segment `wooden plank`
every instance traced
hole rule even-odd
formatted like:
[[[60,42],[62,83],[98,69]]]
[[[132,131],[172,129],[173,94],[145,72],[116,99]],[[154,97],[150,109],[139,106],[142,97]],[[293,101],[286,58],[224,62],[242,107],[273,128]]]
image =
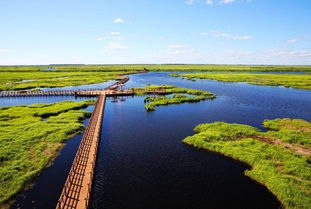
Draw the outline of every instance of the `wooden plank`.
[[[67,209],[71,208],[80,209],[84,209],[89,208],[90,204],[90,199],[91,195],[94,172],[95,165],[99,140],[104,109],[106,98],[105,92],[101,91],[97,101],[92,115],[80,145],[63,189],[56,207],[58,209]]]

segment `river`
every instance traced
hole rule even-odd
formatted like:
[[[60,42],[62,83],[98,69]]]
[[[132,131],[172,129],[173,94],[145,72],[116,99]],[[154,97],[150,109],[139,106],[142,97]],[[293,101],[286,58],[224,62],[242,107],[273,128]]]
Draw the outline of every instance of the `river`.
[[[244,175],[244,170],[250,168],[246,165],[217,154],[195,149],[182,143],[182,139],[193,134],[193,129],[197,124],[205,122],[223,121],[249,124],[264,130],[261,124],[264,119],[273,119],[279,117],[301,118],[311,121],[311,91],[280,87],[255,86],[243,83],[228,83],[206,80],[191,81],[168,76],[166,72],[154,72],[149,73],[131,75],[126,87],[132,87],[143,86],[147,84],[169,84],[183,87],[206,90],[217,94],[217,99],[191,104],[183,104],[158,107],[155,112],[145,112],[144,107],[143,97],[127,97],[119,98],[117,103],[110,99],[106,103],[95,177],[92,208],[115,209],[127,208],[146,209],[184,209],[215,209],[254,208],[277,209],[280,205],[276,198],[264,187]],[[19,196],[17,202],[10,208],[54,208],[75,152],[81,138],[80,134],[68,142],[51,167],[47,169],[35,182],[34,186]],[[68,99],[77,100],[73,97],[20,98],[0,99],[0,106],[7,105],[27,104],[41,102],[54,102]]]

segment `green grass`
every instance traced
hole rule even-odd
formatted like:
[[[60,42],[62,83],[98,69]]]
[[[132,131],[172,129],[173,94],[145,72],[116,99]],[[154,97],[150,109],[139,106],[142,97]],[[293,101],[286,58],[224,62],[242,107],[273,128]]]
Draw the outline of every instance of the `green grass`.
[[[103,67],[97,66],[59,66],[54,68],[57,70],[49,71],[45,70],[47,66],[35,66],[31,67],[0,67],[0,90],[19,90],[41,88],[47,88],[69,86],[74,86],[88,84],[92,84],[104,82],[118,79],[118,75],[122,75],[126,74],[135,73],[139,71],[139,69],[136,70],[131,68],[125,69],[111,69]]]
[[[82,132],[84,128],[82,122],[85,118],[90,116],[91,112],[80,110],[94,103],[94,101],[86,101],[78,102],[66,101],[52,104],[37,104],[25,106],[4,107],[0,108],[0,173],[0,207],[7,201],[20,191],[30,184],[35,177],[50,164],[64,144],[64,142],[76,134]]]
[[[264,124],[264,127],[270,130],[266,134],[265,132],[265,136],[273,139],[279,139],[284,142],[286,143],[295,144],[306,148],[311,149],[311,127],[310,123],[304,120],[298,119],[294,119],[284,118],[286,119],[265,120],[263,124]]]
[[[146,97],[144,101],[146,103],[145,106],[146,111],[155,111],[156,107],[164,105],[186,103],[184,102],[192,103],[202,101],[200,100],[213,99],[217,96],[210,92],[199,90],[183,88],[178,87],[174,86],[165,85],[157,86],[153,86],[149,85],[149,86],[138,88],[134,88],[133,91],[134,89],[136,95],[142,95],[146,94],[145,90],[154,89],[165,89],[167,95],[172,95],[171,97],[162,95],[161,96],[157,95],[151,96]]]
[[[244,82],[255,85],[259,85],[278,86],[290,87],[300,89],[306,89],[311,90],[311,74],[258,74],[236,73],[194,73],[192,74],[171,74],[171,76],[178,77],[186,78],[190,80],[199,79],[207,79],[220,81],[225,82]]]
[[[302,132],[306,131],[305,127],[308,127],[308,131],[310,132],[311,123],[301,120],[278,119],[274,120],[265,121],[265,126],[274,129],[264,133],[253,127],[240,124],[230,124],[222,122],[217,122],[209,124],[200,124],[194,129],[195,135],[185,138],[183,142],[192,146],[220,153],[251,165],[251,170],[244,171],[246,175],[265,185],[270,191],[274,193],[277,197],[287,209],[307,209],[311,208],[311,159],[305,156],[294,153],[283,147],[257,140],[258,137],[265,137],[271,141],[275,140],[275,134],[280,131],[287,130],[295,131],[298,136]],[[291,144],[295,144],[295,142],[285,140]],[[310,142],[311,137],[304,139]],[[269,138],[272,134],[273,138]]]
[[[59,65],[55,66],[0,66],[0,90],[19,90],[40,88],[47,87],[49,88],[54,87],[73,86],[98,83],[117,79],[118,75],[128,74],[140,72],[144,70],[157,71],[169,71],[212,72],[213,74],[221,72],[268,72],[272,71],[281,72],[308,72],[307,78],[303,75],[297,75],[289,77],[285,75],[279,75],[283,78],[278,79],[278,75],[271,75],[272,79],[265,77],[267,75],[258,75],[258,78],[252,79],[246,78],[240,74],[239,78],[230,74],[218,74],[217,77],[207,77],[203,74],[203,78],[234,82],[235,81],[243,81],[255,84],[264,85],[279,85],[290,86],[296,88],[310,89],[310,78],[311,66],[257,66],[235,65]],[[192,78],[198,78],[199,74]],[[303,82],[304,83],[299,82],[301,77]],[[54,70],[45,70],[48,68],[53,69]],[[251,76],[253,75],[245,74]]]

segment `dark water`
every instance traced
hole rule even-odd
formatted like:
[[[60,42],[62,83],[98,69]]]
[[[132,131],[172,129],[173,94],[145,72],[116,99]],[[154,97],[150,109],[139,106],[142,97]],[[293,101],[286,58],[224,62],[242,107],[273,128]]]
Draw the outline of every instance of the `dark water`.
[[[68,142],[54,162],[52,166],[42,173],[39,178],[35,180],[34,185],[29,189],[21,194],[17,196],[15,203],[9,208],[14,209],[22,208],[20,209],[51,208],[55,208],[56,204],[62,191],[63,184],[64,185],[74,157],[78,147],[82,138],[82,134],[75,136]]]
[[[33,97],[0,97],[0,107],[3,106],[10,106],[23,105],[27,105],[39,103],[52,103],[59,102],[67,100],[74,101],[80,101],[90,99],[97,99],[94,97],[85,97],[65,96],[43,96],[45,97],[39,96],[35,96]]]
[[[109,82],[105,82],[93,84],[89,84],[77,86],[69,86],[53,88],[42,88],[40,89],[46,91],[53,90],[80,90],[97,89],[103,89],[115,83],[115,81],[107,81]]]
[[[109,99],[106,104],[94,185],[93,208],[118,209],[128,209],[132,208],[143,209],[173,209],[177,208],[194,209],[229,209],[240,208],[276,209],[281,205],[272,194],[264,187],[244,176],[243,172],[248,166],[217,154],[191,148],[181,142],[183,138],[193,134],[193,128],[198,124],[204,122],[222,121],[244,123],[261,128],[262,120],[283,117],[301,118],[311,121],[311,91],[291,89],[292,88],[254,86],[242,83],[225,83],[213,81],[199,80],[195,82],[166,76],[169,73],[149,73],[131,75],[126,87],[142,86],[149,83],[156,84],[170,84],[184,87],[207,90],[218,94],[217,99],[193,104],[185,104],[160,107],[154,112],[148,113],[144,110],[143,97],[126,97],[113,104]],[[24,193],[12,208],[42,208],[54,208],[69,169],[81,136],[77,136],[68,142],[61,154],[55,161],[53,166],[46,170],[37,180],[33,189]],[[26,103],[27,98],[19,98],[15,103]],[[67,97],[61,99],[76,99]]]
[[[134,208],[139,209],[172,209],[177,208],[192,209],[205,209],[256,208],[260,209],[279,208],[280,204],[272,194],[264,187],[244,176],[243,173],[247,166],[217,154],[194,149],[181,143],[182,138],[193,134],[193,129],[198,123],[218,121],[245,123],[261,128],[262,121],[267,118],[286,117],[292,117],[303,118],[311,121],[311,91],[288,89],[281,87],[271,87],[253,86],[242,83],[224,83],[212,81],[200,80],[195,82],[167,77],[167,73],[134,74],[127,84],[128,87],[139,86],[147,84],[170,84],[185,87],[208,90],[217,94],[218,98],[214,100],[191,104],[173,105],[165,107],[159,107],[155,112],[147,113],[144,109],[143,98],[127,98],[125,102],[112,104],[108,102],[106,106],[101,141],[96,170],[95,186],[93,200],[93,208],[118,209]]]
[[[79,134],[70,139],[66,144],[51,166],[48,168],[38,177],[30,188],[21,194],[18,195],[15,202],[11,205],[10,209],[41,209],[55,208],[68,174],[75,155],[83,135],[84,134]],[[94,106],[90,106],[85,110],[93,111]],[[90,119],[86,119],[84,122],[84,126],[86,126]],[[52,101],[46,101],[49,103]]]

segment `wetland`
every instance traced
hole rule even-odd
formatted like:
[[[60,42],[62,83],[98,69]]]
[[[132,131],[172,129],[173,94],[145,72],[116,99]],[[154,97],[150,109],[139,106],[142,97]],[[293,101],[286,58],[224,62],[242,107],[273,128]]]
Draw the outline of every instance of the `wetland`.
[[[147,112],[145,106],[146,98],[148,104],[155,101],[146,96],[136,97],[120,97],[113,100],[108,100],[105,110],[95,176],[93,200],[92,208],[194,208],[279,208],[283,204],[288,208],[307,208],[311,200],[301,198],[305,203],[301,205],[284,200],[283,196],[276,192],[264,182],[256,177],[252,163],[235,155],[204,147],[212,152],[198,150],[186,145],[182,140],[193,134],[193,129],[199,124],[222,121],[228,126],[233,123],[246,124],[251,131],[252,136],[263,133],[268,129],[280,131],[269,132],[269,137],[281,139],[285,143],[295,143],[308,149],[310,144],[309,135],[299,134],[292,138],[293,133],[280,127],[291,125],[282,120],[278,122],[274,118],[299,118],[311,122],[311,92],[307,90],[274,86],[251,85],[243,82],[225,82],[202,79],[188,80],[168,75],[181,71],[179,66],[145,66],[150,72],[130,75],[130,79],[126,84],[124,88],[146,87],[163,85],[208,92],[213,99],[204,99],[199,102],[192,103],[172,104],[164,106],[158,105],[156,111]],[[66,175],[66,171],[57,170],[56,166],[68,165],[75,151],[73,151],[58,156],[51,167],[45,170],[34,182],[34,186],[23,194],[19,195],[11,208],[52,208],[56,206],[55,198],[43,199],[39,196],[47,196],[49,192],[42,189],[52,187],[56,191],[61,191],[62,184],[51,184],[52,178],[62,180]],[[242,139],[239,145],[232,143],[227,150],[238,150],[238,146],[245,144],[255,144],[250,149],[258,150],[262,146],[261,155],[265,149],[272,152],[279,152],[281,157],[275,159],[279,160],[287,158],[293,163],[287,167],[299,173],[301,164],[297,157],[308,163],[308,158],[298,153],[291,157],[285,149],[283,156],[283,148],[247,139]],[[66,100],[85,101],[89,98],[78,99],[73,97],[35,98],[0,98],[0,106],[27,104],[26,109],[33,103],[52,103]],[[205,70],[218,70],[222,67],[187,66],[183,71],[188,71],[193,67]],[[306,192],[310,195],[309,175],[300,172],[307,181],[303,183]],[[284,186],[288,183],[269,173],[258,176],[279,180]],[[23,80],[35,80],[21,76],[16,85],[27,85],[33,81],[19,83]],[[259,68],[271,72],[277,72],[279,68],[267,69],[263,67],[253,67],[257,72]],[[59,176],[45,174],[53,171],[53,168],[60,172]],[[184,92],[188,98],[196,98],[190,92]],[[87,70],[97,73],[98,69],[93,66]],[[118,75],[124,74],[124,70],[114,66],[119,69]],[[169,72],[152,72],[152,70],[166,70]],[[138,72],[141,67],[130,66]],[[110,82],[106,80],[100,80],[104,85]],[[293,73],[301,70],[289,68]],[[185,99],[184,96],[177,95],[177,99]],[[237,70],[235,65],[228,71]],[[75,71],[71,68],[67,67],[66,71]],[[46,72],[56,73],[58,69]],[[217,136],[217,129],[211,131]],[[69,84],[53,85],[59,87]],[[73,89],[81,87],[71,85]],[[75,142],[79,143],[79,138],[75,138]],[[174,99],[173,95],[166,99]],[[71,148],[66,145],[64,150]],[[223,143],[221,138],[217,143]],[[7,121],[0,124],[6,125]],[[71,143],[70,139],[67,144]]]

